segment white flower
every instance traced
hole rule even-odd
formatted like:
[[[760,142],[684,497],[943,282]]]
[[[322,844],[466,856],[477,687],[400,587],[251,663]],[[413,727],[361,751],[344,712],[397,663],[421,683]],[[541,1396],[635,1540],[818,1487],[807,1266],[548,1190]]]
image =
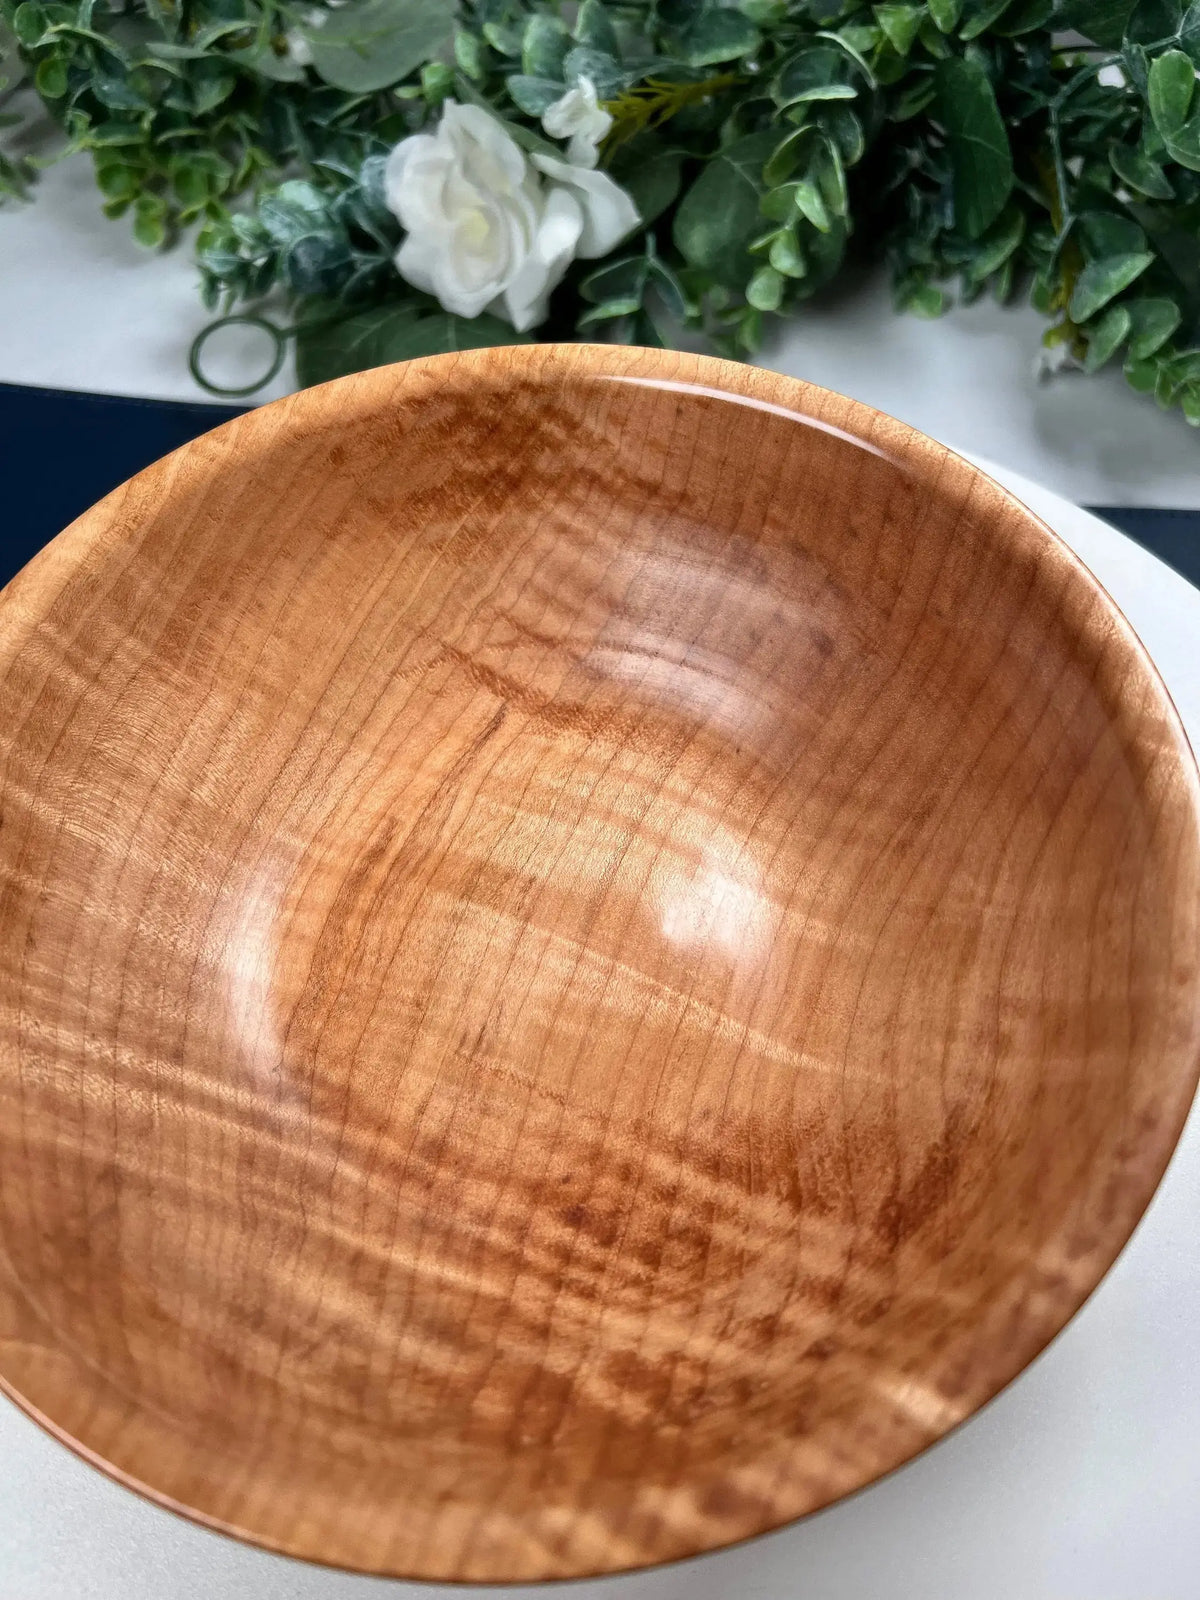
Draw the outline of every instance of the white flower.
[[[605,174],[539,155],[531,163],[496,119],[481,108],[447,101],[435,132],[412,135],[393,148],[385,172],[385,199],[408,233],[396,256],[396,268],[410,284],[435,296],[446,310],[471,319],[487,309],[509,320],[517,331],[527,331],[545,318],[549,296],[576,255],[589,258],[607,253],[639,220],[631,198]]]
[[[1119,64],[1112,62],[1101,67],[1097,73],[1097,81],[1102,87],[1125,88],[1127,81],[1124,71]]]
[[[639,223],[639,214],[630,195],[605,173],[536,153],[532,159],[538,170],[562,186],[553,192],[571,191],[582,213],[582,226],[575,254],[584,259],[593,259],[605,255]]]
[[[598,146],[611,129],[613,117],[599,105],[594,81],[582,75],[572,87],[546,109],[542,117],[542,127],[549,137],[569,139],[568,158],[574,165],[591,168],[597,164]]]

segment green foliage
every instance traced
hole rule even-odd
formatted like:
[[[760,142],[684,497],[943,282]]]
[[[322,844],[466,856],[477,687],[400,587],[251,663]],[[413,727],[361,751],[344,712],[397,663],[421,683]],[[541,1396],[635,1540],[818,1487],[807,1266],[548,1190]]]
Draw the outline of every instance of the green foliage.
[[[453,11],[441,0],[351,0],[337,11],[314,11],[298,30],[308,43],[315,73],[327,83],[354,94],[368,93],[396,84],[430,60],[451,40]]]
[[[675,214],[673,233],[674,243],[687,265],[711,275],[714,282],[735,288],[747,278],[743,261],[747,248],[761,224],[760,201],[764,189],[763,168],[775,141],[770,130],[762,130],[730,143],[702,167]]]
[[[527,342],[527,336],[516,335],[509,325],[490,315],[467,320],[447,313],[424,296],[386,302],[348,316],[339,301],[309,303],[297,332],[297,372],[301,383],[306,386],[381,365],[454,350]]]
[[[971,239],[979,238],[1002,211],[1014,183],[1014,167],[1009,141],[986,69],[977,58],[965,56],[941,62],[935,70],[937,112],[945,138],[953,177],[953,201],[957,226]]]
[[[301,381],[314,382],[381,362],[519,337],[499,317],[456,318],[403,282],[394,265],[402,234],[383,193],[384,158],[398,140],[435,122],[447,97],[488,107],[526,150],[562,152],[541,129],[541,115],[584,75],[614,118],[600,161],[636,202],[642,227],[605,261],[575,263],[555,295],[541,336],[661,343],[690,328],[729,355],[757,350],[774,316],[790,316],[841,271],[849,251],[890,262],[898,307],[928,317],[982,294],[1029,297],[1050,322],[1046,337],[1088,371],[1120,363],[1131,385],[1200,424],[1200,4],[1160,0],[591,0],[574,7],[543,0],[0,0],[0,92],[26,78],[62,129],[62,149],[90,151],[103,205],[151,249],[193,229],[205,301],[218,313],[252,316],[268,294],[289,301]],[[34,176],[31,164],[0,152],[0,198],[24,196]]]

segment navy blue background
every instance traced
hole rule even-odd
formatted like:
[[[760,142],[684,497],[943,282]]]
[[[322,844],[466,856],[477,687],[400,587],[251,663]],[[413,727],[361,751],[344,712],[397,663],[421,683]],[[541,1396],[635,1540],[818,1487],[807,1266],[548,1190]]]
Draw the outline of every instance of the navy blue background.
[[[150,462],[237,414],[237,408],[196,403],[159,402],[0,384],[0,584],[6,582],[45,543],[96,500]],[[1196,583],[1200,585],[1200,511],[1092,507],[1100,515],[1139,541]]]

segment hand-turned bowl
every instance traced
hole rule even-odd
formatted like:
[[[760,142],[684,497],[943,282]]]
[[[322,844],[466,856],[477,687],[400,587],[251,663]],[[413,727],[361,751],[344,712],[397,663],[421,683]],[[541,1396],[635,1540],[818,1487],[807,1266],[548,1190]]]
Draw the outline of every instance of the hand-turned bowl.
[[[363,1571],[442,1579],[533,1580],[631,1568],[726,1544],[814,1510],[896,1466],[981,1406],[1061,1328],[1114,1260],[1157,1184],[1186,1114],[1200,1057],[1200,864],[1196,771],[1166,691],[1115,605],[1057,539],[1005,491],[941,447],[863,406],[761,371],[665,352],[536,346],[441,357],[338,381],[240,417],[140,474],[55,539],[0,599],[0,1376],[14,1400],[89,1459],[165,1504],[274,1549]]]

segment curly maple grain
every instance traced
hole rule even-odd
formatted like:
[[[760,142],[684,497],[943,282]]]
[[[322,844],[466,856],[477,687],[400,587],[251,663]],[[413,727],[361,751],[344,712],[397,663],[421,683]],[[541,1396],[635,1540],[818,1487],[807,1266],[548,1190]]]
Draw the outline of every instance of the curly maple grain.
[[[1012,497],[941,447],[858,405],[764,372],[659,351],[539,347],[437,358],[348,378],[233,421],[134,478],[55,541],[0,599],[0,1374],[14,1398],[92,1460],[166,1503],[275,1549],[367,1571],[446,1579],[529,1580],[629,1568],[721,1545],[811,1511],[900,1463],[980,1406],[1060,1329],[1110,1264],[1149,1199],[1186,1115],[1200,1055],[1200,861],[1195,770],[1169,699],[1123,619],[1076,560]]]

